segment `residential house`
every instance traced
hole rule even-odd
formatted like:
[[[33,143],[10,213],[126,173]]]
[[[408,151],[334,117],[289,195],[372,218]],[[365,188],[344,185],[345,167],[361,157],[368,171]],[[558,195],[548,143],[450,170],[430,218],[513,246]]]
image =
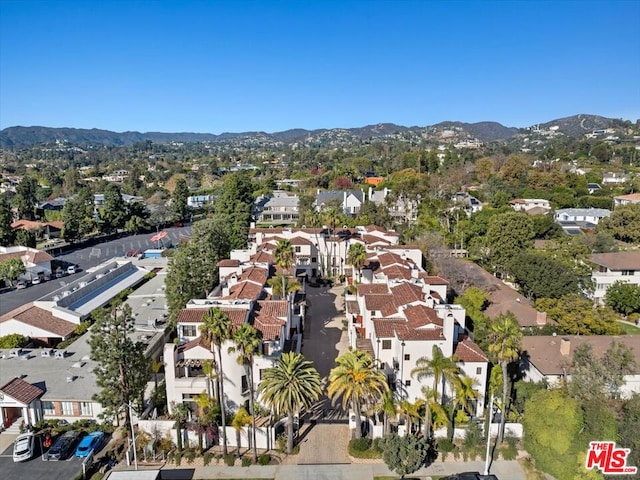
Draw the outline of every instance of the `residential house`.
[[[128,179],[129,175],[129,171],[121,169],[122,170],[117,170],[110,173],[106,175],[102,176],[102,179],[108,182],[121,183]]]
[[[614,172],[607,172],[603,174],[602,185],[619,185],[629,182],[630,178],[627,174]]]
[[[591,208],[568,208],[556,210],[554,217],[556,222],[561,225],[565,232],[571,235],[581,233],[582,229],[593,230],[602,218],[608,217],[611,213],[609,209]]]
[[[51,263],[54,259],[49,253],[29,247],[19,246],[6,247],[0,246],[0,263],[15,258],[19,258],[25,267],[25,273],[19,277],[19,280],[29,281],[33,278],[43,275],[49,275],[53,272]]]
[[[633,194],[622,195],[614,197],[614,208],[618,206],[633,204],[637,204],[640,203],[640,193],[631,193]]]
[[[261,224],[291,225],[297,223],[299,218],[299,197],[286,191],[276,190],[271,195],[261,196],[256,199],[253,205],[253,215],[256,223]]]
[[[318,189],[313,206],[316,211],[319,212],[326,210],[334,202],[346,215],[355,216],[359,213],[361,207],[365,200],[365,193],[361,190],[322,190]]]
[[[594,254],[591,257],[591,261],[595,266],[592,275],[592,279],[595,289],[592,295],[593,299],[600,303],[604,303],[605,296],[608,289],[614,282],[622,282],[640,285],[640,251],[628,251],[626,252],[617,252]]]
[[[472,214],[482,210],[482,203],[475,197],[474,197],[467,192],[457,192],[452,196],[451,200],[453,204],[452,209],[458,208],[462,208],[466,212],[468,216],[472,215]]]
[[[194,209],[202,208],[206,205],[212,204],[215,200],[215,196],[211,194],[207,194],[203,195],[196,195],[187,197],[187,207]]]
[[[38,239],[48,239],[60,237],[64,224],[60,221],[46,222],[42,222],[26,220],[19,220],[12,223],[11,226],[14,230],[20,230],[35,231],[36,237]]]
[[[413,222],[417,220],[419,204],[419,198],[409,198],[402,195],[398,196],[392,193],[392,191],[386,187],[381,190],[375,190],[369,186],[368,196],[368,200],[378,205],[385,205],[388,210],[390,216],[396,220],[402,222]]]
[[[518,198],[512,200],[509,202],[513,209],[517,211],[522,211],[529,214],[534,214],[531,210],[536,208],[535,214],[541,213],[547,213],[551,211],[551,206],[549,200],[543,199],[528,199]]]
[[[633,373],[624,377],[624,383],[621,388],[619,394],[622,398],[629,398],[633,393],[640,394],[640,342],[635,335],[611,336],[604,336],[594,335],[592,336],[523,336],[521,363],[527,381],[536,382],[546,381],[550,386],[559,385],[564,381],[570,380],[572,371],[571,366],[576,349],[583,344],[591,345],[592,351],[596,358],[600,359],[613,342],[619,342],[630,348],[635,361]]]

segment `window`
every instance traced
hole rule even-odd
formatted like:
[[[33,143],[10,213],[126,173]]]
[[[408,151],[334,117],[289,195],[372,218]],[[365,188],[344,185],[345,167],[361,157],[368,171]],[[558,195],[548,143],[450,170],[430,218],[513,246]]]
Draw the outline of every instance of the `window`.
[[[44,401],[42,402],[44,413],[47,414],[54,415],[55,413],[55,408],[53,402],[48,401]]]
[[[196,337],[197,335],[197,330],[195,325],[183,325],[182,328],[182,335],[186,337]]]
[[[80,402],[80,407],[81,415],[84,416],[91,416],[92,414],[92,406],[90,402]]]
[[[382,348],[383,350],[387,350],[391,349],[391,340],[383,340],[382,343]]]
[[[73,402],[62,402],[62,414],[65,415],[73,415]]]
[[[411,386],[411,380],[405,380],[405,386],[407,387]]]
[[[248,384],[248,380],[246,375],[242,375],[241,382],[241,389],[243,394],[248,393],[249,388]]]
[[[409,361],[410,359],[410,354],[404,354],[404,359],[405,361]]]
[[[633,270],[622,270],[622,275],[625,276],[633,276],[635,271]]]
[[[311,261],[312,263],[316,263],[317,261],[317,257],[311,257]]]
[[[294,248],[295,253],[300,253],[301,251],[301,246],[295,246]]]
[[[476,370],[476,375],[480,375],[482,372],[482,367],[477,367]]]

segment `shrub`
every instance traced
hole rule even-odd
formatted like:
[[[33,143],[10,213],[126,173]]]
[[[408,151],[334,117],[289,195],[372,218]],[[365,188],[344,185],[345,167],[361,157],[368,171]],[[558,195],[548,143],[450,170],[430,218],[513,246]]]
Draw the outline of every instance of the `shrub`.
[[[75,335],[80,336],[85,333],[88,329],[90,327],[91,323],[90,321],[83,321],[75,328],[74,333]]]
[[[181,465],[182,456],[182,452],[178,451],[176,451],[174,457],[174,461],[177,467]]]
[[[371,446],[371,440],[367,438],[356,438],[349,441],[349,448],[360,452],[368,450]]]
[[[224,463],[228,466],[234,466],[235,464],[235,456],[232,454],[228,454],[224,456]]]
[[[258,464],[261,465],[267,465],[269,464],[271,460],[271,456],[268,454],[261,454],[258,458]]]
[[[10,334],[0,337],[0,348],[4,349],[19,348],[25,347],[29,342],[28,338],[22,335],[18,334]]]
[[[185,454],[185,458],[186,458],[188,464],[192,464],[195,459],[196,455],[196,454],[195,450],[190,448],[191,449],[186,450]]]
[[[517,438],[510,436],[505,437],[505,442],[502,446],[500,450],[501,455],[504,460],[516,460],[518,452],[517,447]]]
[[[241,462],[242,467],[249,467],[251,464],[252,463],[250,458],[248,457],[243,457],[241,461]]]
[[[203,464],[204,466],[208,466],[211,462],[211,461],[214,457],[214,454],[211,452],[205,452],[203,456]]]
[[[442,452],[449,452],[453,451],[454,447],[454,445],[452,441],[446,438],[444,439],[438,439],[437,443],[438,445],[438,449]]]

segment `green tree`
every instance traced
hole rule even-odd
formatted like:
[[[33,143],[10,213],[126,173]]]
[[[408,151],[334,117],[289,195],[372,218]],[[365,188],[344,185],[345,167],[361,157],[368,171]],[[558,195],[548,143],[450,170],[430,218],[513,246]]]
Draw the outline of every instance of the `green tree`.
[[[35,220],[35,208],[38,200],[37,197],[38,183],[36,178],[29,175],[25,175],[17,186],[16,189],[16,194],[13,200],[13,205],[18,211],[19,218],[30,220]]]
[[[346,352],[336,358],[336,367],[329,372],[329,384],[327,392],[333,403],[342,397],[342,408],[346,410],[350,404],[356,418],[356,438],[362,438],[361,417],[361,408],[365,402],[370,405],[378,403],[388,388],[386,375],[375,367],[371,356],[367,353],[355,350]]]
[[[543,298],[536,301],[536,309],[547,313],[548,317],[557,322],[560,333],[574,335],[615,335],[620,333],[620,327],[617,321],[617,315],[608,307],[593,305],[593,301],[575,294],[570,294],[557,299]]]
[[[602,363],[604,370],[604,382],[606,391],[611,398],[618,398],[620,389],[625,383],[624,377],[633,374],[636,366],[634,354],[630,347],[623,343],[613,340],[606,350],[602,359]]]
[[[640,243],[640,204],[630,204],[616,207],[609,217],[603,218],[598,224],[595,232],[602,233],[602,232],[611,234],[614,238],[623,242],[635,244]]]
[[[286,299],[289,294],[298,291],[302,289],[300,283],[283,274],[279,274],[274,277],[270,278],[267,283],[272,289],[273,295],[281,298]],[[285,289],[284,294],[282,289],[284,284]]]
[[[143,405],[144,390],[149,379],[150,369],[149,359],[145,355],[145,343],[132,341],[131,334],[135,331],[133,318],[130,306],[116,301],[107,309],[101,309],[93,313],[95,321],[89,343],[91,350],[91,357],[97,364],[93,371],[96,378],[96,383],[102,390],[94,396],[110,414],[115,415],[123,406],[133,403],[139,407]],[[133,427],[127,414],[127,429],[130,435]]]
[[[104,205],[101,212],[102,230],[108,233],[124,228],[127,218],[127,209],[119,187],[115,183],[110,183],[105,187],[104,194]]]
[[[289,270],[294,265],[295,258],[291,242],[287,239],[280,239],[277,244],[274,253],[274,258],[276,265],[282,269],[282,289],[280,290],[283,295],[288,291],[285,284],[287,275]]]
[[[0,197],[0,245],[7,246],[14,244],[15,232],[10,225],[13,223],[13,215],[10,207],[8,203],[4,197]]]
[[[559,261],[536,251],[530,251],[513,257],[508,267],[509,273],[525,295],[529,298],[535,299],[543,297],[555,298],[574,293],[578,293],[580,284],[575,273]]]
[[[627,464],[640,467],[640,435],[637,433],[640,432],[640,394],[636,393],[623,404],[618,420],[618,435],[620,446],[627,448],[631,450],[627,458]],[[629,476],[622,476],[618,478],[626,480],[631,480],[637,477]]]
[[[613,310],[626,316],[635,312],[640,312],[640,285],[617,281],[608,288],[605,296],[606,304],[613,309]]]
[[[604,369],[602,364],[594,355],[592,347],[590,343],[585,342],[574,349],[571,365],[571,380],[568,384],[568,393],[582,404],[584,404],[603,396],[605,387],[604,374]]]
[[[274,367],[266,370],[263,374],[259,387],[262,400],[277,414],[287,416],[287,453],[291,453],[293,448],[294,420],[294,414],[304,408],[310,407],[314,402],[318,400],[322,392],[321,377],[310,361],[306,360],[300,353],[287,352],[282,354]]]
[[[532,221],[526,214],[519,212],[510,212],[496,215],[490,219],[486,235],[486,244],[489,249],[489,258],[496,270],[501,271],[507,267],[515,257],[533,246],[533,241],[534,235]]]
[[[178,452],[181,452],[183,448],[183,433],[186,427],[187,421],[189,417],[190,413],[189,407],[183,403],[178,403],[173,406],[173,410],[172,417],[175,421],[174,427],[176,428],[177,445],[176,446]]]
[[[250,325],[244,324],[232,333],[233,346],[229,347],[229,352],[238,352],[237,362],[244,367],[247,378],[249,390],[249,411],[251,416],[252,432],[253,439],[252,443],[253,459],[254,464],[258,460],[256,443],[254,399],[255,395],[253,372],[253,366],[254,356],[261,354],[261,349],[262,345],[260,332]]]
[[[383,438],[380,442],[380,446],[383,452],[383,459],[390,470],[394,471],[403,478],[407,475],[417,471],[425,462],[427,458],[429,450],[428,444],[425,440],[412,435],[398,436],[396,433]]]
[[[515,317],[511,312],[507,314],[498,316],[492,323],[490,327],[489,342],[489,353],[497,360],[501,367],[503,380],[502,405],[502,412],[499,432],[498,433],[498,443],[501,443],[504,437],[504,429],[509,406],[508,407],[510,380],[508,373],[508,365],[519,357],[522,345],[522,333]]]
[[[0,262],[0,278],[6,282],[8,282],[11,287],[14,281],[21,275],[23,275],[26,273],[26,269],[21,259],[19,258],[14,258]]]
[[[441,405],[442,400],[439,388],[440,386],[444,387],[445,382],[453,383],[461,373],[460,369],[456,364],[458,360],[457,356],[446,357],[438,346],[433,345],[431,357],[424,356],[417,359],[415,364],[415,368],[411,371],[411,375],[420,381],[426,378],[433,377],[433,387],[426,391],[427,395],[426,399],[427,405],[425,409],[424,434],[424,438],[431,439],[431,434],[432,420],[431,415],[433,408],[429,406],[434,403]]]
[[[24,228],[17,230],[15,238],[15,244],[17,245],[24,246],[32,248],[36,247],[37,242],[35,230],[28,230]]]
[[[213,356],[217,351],[217,378],[221,416],[223,439],[223,446],[224,454],[228,455],[226,431],[226,399],[224,393],[224,372],[222,362],[222,344],[232,338],[232,322],[228,315],[219,308],[215,307],[210,309],[203,317],[203,323],[201,329],[201,335],[204,341],[211,345],[211,351]]]
[[[191,239],[187,242],[181,243],[169,261],[169,269],[166,280],[166,292],[170,322],[174,323],[180,310],[185,307],[186,303],[193,298],[205,298],[215,287],[218,283],[218,261],[229,257],[230,251],[228,226],[221,217],[215,219],[198,222],[193,227],[193,233]]]
[[[171,208],[172,216],[175,221],[183,221],[188,218],[188,201],[189,191],[186,180],[183,178],[179,178],[176,183],[175,189],[174,189],[171,201]]]
[[[20,334],[10,334],[0,337],[0,349],[6,349],[19,348],[24,347],[29,344],[29,338],[24,336]]]
[[[553,475],[559,480],[572,480],[577,468],[577,456],[579,451],[577,439],[583,426],[583,420],[581,410],[577,401],[568,396],[560,389],[553,390],[541,390],[535,393],[525,405],[525,413],[522,421],[524,430],[524,446],[534,459],[538,468]]]
[[[347,262],[353,266],[354,270],[357,270],[359,274],[359,279],[361,276],[361,270],[364,265],[366,261],[366,250],[363,244],[359,243],[354,243],[350,245],[347,254]]]
[[[240,457],[241,436],[241,432],[244,427],[253,423],[255,423],[255,418],[247,412],[245,408],[243,407],[238,409],[231,422],[231,426],[236,430],[237,456]],[[255,448],[255,437],[254,439],[254,450]],[[254,457],[254,464],[257,461]],[[251,427],[255,429],[255,426]]]
[[[215,209],[217,215],[230,215],[235,212],[237,204],[242,203],[248,205],[253,204],[253,193],[254,187],[250,175],[246,170],[226,174],[223,180],[222,190],[216,201]]]

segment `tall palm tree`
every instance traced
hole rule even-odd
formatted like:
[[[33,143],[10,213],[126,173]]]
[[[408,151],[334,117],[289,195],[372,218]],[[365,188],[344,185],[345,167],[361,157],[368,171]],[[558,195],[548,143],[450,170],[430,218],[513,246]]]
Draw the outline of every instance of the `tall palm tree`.
[[[204,374],[207,379],[207,392],[210,397],[217,397],[218,396],[217,392],[214,392],[212,386],[214,380],[217,380],[216,365],[213,359],[205,359],[202,365]]]
[[[454,355],[450,358],[445,356],[440,348],[435,344],[432,349],[432,354],[431,358],[425,357],[421,357],[416,360],[416,366],[411,372],[411,376],[421,380],[428,377],[433,377],[433,386],[432,391],[429,395],[434,397],[436,402],[441,406],[441,397],[439,394],[439,386],[446,381],[453,382],[456,377],[460,375],[460,370],[456,363],[459,360]],[[431,408],[425,408],[425,416],[424,435],[426,439],[431,437]],[[429,398],[426,404],[430,404]]]
[[[370,355],[364,352],[356,350],[345,352],[336,359],[337,366],[330,371],[329,378],[328,394],[333,404],[342,397],[342,406],[345,410],[350,403],[356,417],[356,438],[360,438],[362,434],[361,421],[361,407],[364,402],[374,403],[378,401],[389,388],[384,372],[376,368]]]
[[[294,280],[292,282],[287,275],[279,274],[274,277],[270,278],[267,282],[272,288],[273,294],[283,299],[287,299],[288,294],[301,290],[301,286],[299,282]],[[283,285],[285,289],[283,294]]]
[[[403,400],[399,405],[398,410],[401,416],[405,417],[406,425],[406,435],[411,434],[413,423],[419,421],[420,416],[419,411],[421,407],[423,402],[419,400],[414,403],[410,402],[407,400]]]
[[[253,460],[255,464],[258,460],[256,442],[254,402],[253,360],[255,355],[261,355],[261,333],[252,326],[248,324],[244,324],[233,333],[232,339],[235,345],[229,347],[229,353],[234,352],[238,352],[237,363],[243,366],[245,370],[247,378],[249,390],[249,412],[251,416],[252,432],[252,442]]]
[[[366,259],[366,250],[363,244],[359,243],[353,243],[349,248],[347,255],[347,262],[352,265],[355,270],[357,270],[359,275],[358,280],[361,280],[361,270],[365,263]]]
[[[218,356],[217,369],[217,380],[222,424],[223,442],[223,450],[225,455],[228,454],[226,430],[226,409],[224,391],[224,382],[222,364],[222,356],[221,347],[224,342],[230,340],[232,332],[232,322],[228,315],[223,312],[220,308],[216,307],[210,309],[203,317],[203,323],[201,329],[202,338],[211,345],[211,351],[213,355],[217,351]]]
[[[460,375],[452,382],[453,394],[453,398],[449,407],[448,418],[449,422],[448,427],[448,434],[449,440],[453,440],[455,425],[457,414],[460,408],[468,414],[472,405],[472,401],[479,399],[479,392],[474,388],[478,382],[474,378],[464,375]]]
[[[200,450],[203,450],[203,433],[207,427],[209,427],[211,423],[213,408],[213,400],[209,394],[205,391],[193,397],[193,399],[197,409],[198,441]]]
[[[387,435],[391,432],[391,425],[390,418],[394,417],[398,412],[398,407],[397,400],[394,394],[391,390],[387,390],[383,395],[381,401],[379,405],[380,410],[384,416],[383,426],[384,434]]]
[[[283,269],[282,278],[282,294],[286,295],[287,290],[285,284],[287,271],[294,263],[294,252],[290,240],[286,239],[280,239],[274,252],[274,258],[277,266]]]
[[[182,452],[183,446],[183,431],[186,425],[190,412],[189,407],[183,403],[178,403],[173,406],[173,411],[172,416],[175,421],[175,427],[177,431],[177,450]]]
[[[291,453],[293,446],[293,438],[294,430],[293,426],[294,414],[303,408],[308,407],[318,400],[322,392],[321,378],[311,361],[305,359],[303,355],[299,353],[290,352],[282,354],[275,367],[268,369],[263,373],[259,388],[262,400],[277,414],[287,416],[287,453]]]
[[[500,427],[498,434],[498,443],[502,443],[504,436],[504,431],[508,409],[507,401],[508,401],[509,390],[508,365],[519,357],[522,346],[522,332],[518,323],[514,315],[510,313],[498,316],[490,326],[490,332],[488,337],[489,343],[488,349],[490,354],[498,361],[501,367],[503,379],[502,386],[503,386],[502,411]]]

